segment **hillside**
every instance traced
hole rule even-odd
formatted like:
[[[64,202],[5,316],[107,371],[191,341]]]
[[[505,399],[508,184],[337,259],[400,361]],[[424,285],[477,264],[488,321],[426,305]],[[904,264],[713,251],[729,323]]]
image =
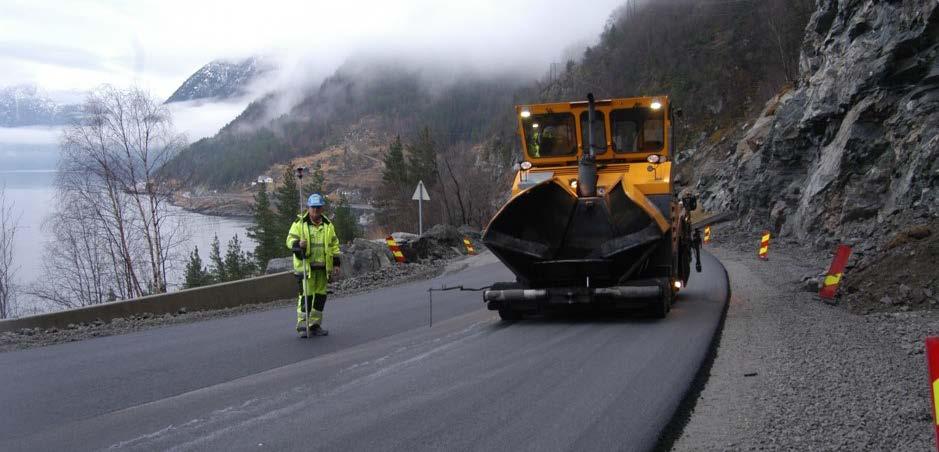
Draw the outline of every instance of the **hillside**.
[[[282,114],[275,110],[282,100],[277,93],[255,102],[215,136],[195,142],[166,168],[170,173],[185,180],[195,180],[208,187],[235,189],[244,187],[258,175],[269,171],[273,165],[301,157],[310,157],[326,152],[341,174],[358,175],[350,178],[330,177],[327,182],[346,188],[373,190],[380,171],[382,154],[396,134],[408,139],[421,127],[429,127],[444,147],[463,142],[480,142],[504,132],[506,122],[494,120],[497,114],[510,119],[515,92],[521,84],[510,77],[459,77],[436,84],[435,75],[418,68],[395,63],[350,61],[339,69],[313,92],[307,94],[289,111]]]

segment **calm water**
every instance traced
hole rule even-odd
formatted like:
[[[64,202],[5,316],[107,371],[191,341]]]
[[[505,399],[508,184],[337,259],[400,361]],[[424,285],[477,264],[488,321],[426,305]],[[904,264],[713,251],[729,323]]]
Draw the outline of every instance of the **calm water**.
[[[41,266],[44,242],[51,239],[42,229],[42,224],[53,210],[54,192],[53,184],[55,175],[55,170],[8,170],[0,169],[0,186],[5,185],[7,200],[14,203],[14,212],[20,216],[14,252],[14,265],[18,268],[16,279],[19,284],[28,284],[42,281],[43,274]],[[237,233],[245,251],[253,250],[254,245],[246,236],[245,232],[250,223],[245,220],[208,216],[181,210],[177,212],[183,218],[187,233],[188,240],[179,251],[185,257],[194,246],[198,246],[203,261],[207,264],[209,247],[213,237],[217,235],[221,243],[223,255],[228,241]],[[171,291],[177,289],[183,280],[184,260],[168,272]],[[39,302],[28,298],[20,301],[24,305],[22,311],[42,311],[48,309]]]

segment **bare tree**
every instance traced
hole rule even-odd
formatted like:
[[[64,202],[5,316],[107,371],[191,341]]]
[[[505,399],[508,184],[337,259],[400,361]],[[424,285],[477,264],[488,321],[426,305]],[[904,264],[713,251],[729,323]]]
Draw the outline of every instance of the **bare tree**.
[[[13,259],[13,247],[18,224],[19,216],[13,214],[14,202],[7,201],[5,186],[0,186],[0,319],[11,317],[16,297],[14,281],[16,270]]]
[[[97,303],[116,298],[132,298],[147,294],[166,292],[167,273],[174,251],[185,240],[178,230],[181,226],[169,204],[174,187],[169,180],[160,177],[159,169],[179,152],[185,142],[184,137],[175,133],[168,110],[139,88],[121,89],[103,86],[90,94],[83,106],[84,116],[65,128],[57,182],[57,210],[46,224],[53,238],[46,250],[47,277],[55,282],[34,286],[35,294],[60,306],[78,306]]]

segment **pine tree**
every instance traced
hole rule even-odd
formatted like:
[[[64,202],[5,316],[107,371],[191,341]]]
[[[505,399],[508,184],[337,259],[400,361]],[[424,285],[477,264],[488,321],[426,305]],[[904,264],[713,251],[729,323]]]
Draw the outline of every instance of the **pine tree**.
[[[210,252],[210,262],[209,271],[211,279],[215,282],[223,282],[228,280],[226,273],[225,264],[220,253],[220,244],[217,235],[215,235],[211,243]]]
[[[253,216],[254,224],[248,228],[247,234],[256,244],[254,253],[259,269],[264,269],[270,259],[286,256],[288,252],[282,245],[283,237],[277,236],[278,230],[274,213],[271,209],[270,199],[267,193],[266,184],[260,184],[260,188],[255,197],[255,202],[253,208]]]
[[[404,154],[404,148],[400,139],[400,136],[396,136],[394,141],[390,145],[388,153],[384,156],[384,167],[382,171],[382,182],[383,186],[394,187],[409,186],[411,182],[407,165]]]
[[[211,283],[212,278],[203,266],[199,253],[198,246],[191,253],[185,271],[185,275],[184,288],[191,288],[203,286]]]
[[[228,242],[225,258],[223,262],[226,281],[240,280],[254,275],[254,267],[251,256],[243,251],[241,247],[241,243],[237,234]]]
[[[282,178],[282,185],[274,192],[274,198],[277,205],[276,214],[274,218],[274,235],[277,239],[279,243],[284,243],[292,223],[296,220],[297,216],[300,211],[300,196],[297,184],[294,166],[291,164],[285,168]],[[279,251],[278,255],[283,256]],[[285,247],[283,251],[287,251]]]
[[[431,135],[430,129],[426,127],[419,133],[417,140],[408,147],[409,158],[408,159],[408,173],[414,185],[419,181],[423,181],[426,187],[430,188],[435,186],[437,181],[437,153],[436,144]]]
[[[361,232],[356,218],[351,209],[345,196],[340,196],[339,202],[336,208],[332,221],[338,237],[342,243],[350,243],[356,238],[361,236]]]

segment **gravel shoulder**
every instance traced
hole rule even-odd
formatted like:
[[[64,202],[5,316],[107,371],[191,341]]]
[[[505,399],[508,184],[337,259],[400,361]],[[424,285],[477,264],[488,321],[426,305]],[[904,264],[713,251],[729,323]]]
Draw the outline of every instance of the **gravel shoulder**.
[[[830,256],[783,244],[771,248],[769,262],[758,261],[755,248],[729,245],[746,242],[738,239],[710,246],[708,250],[721,259],[731,277],[732,295],[717,354],[706,383],[686,424],[672,451],[731,450],[927,450],[935,448],[923,342],[926,336],[939,334],[939,312],[929,310],[859,315],[841,306],[826,305],[805,288],[805,276],[825,271]]]
[[[204,311],[182,312],[175,315],[167,314],[159,316],[148,314],[125,318],[117,318],[108,323],[102,322],[78,325],[73,328],[60,330],[25,329],[15,332],[0,333],[0,353],[4,352],[51,345],[66,342],[73,342],[98,337],[124,334],[172,325],[243,315],[247,313],[277,309],[295,305],[297,299],[283,299],[261,304],[247,305],[224,309]],[[336,297],[350,295],[386,287],[390,287],[415,281],[433,278],[464,259],[457,259],[452,261],[436,261],[395,265],[385,269],[335,281],[329,284],[330,297],[334,302]]]

